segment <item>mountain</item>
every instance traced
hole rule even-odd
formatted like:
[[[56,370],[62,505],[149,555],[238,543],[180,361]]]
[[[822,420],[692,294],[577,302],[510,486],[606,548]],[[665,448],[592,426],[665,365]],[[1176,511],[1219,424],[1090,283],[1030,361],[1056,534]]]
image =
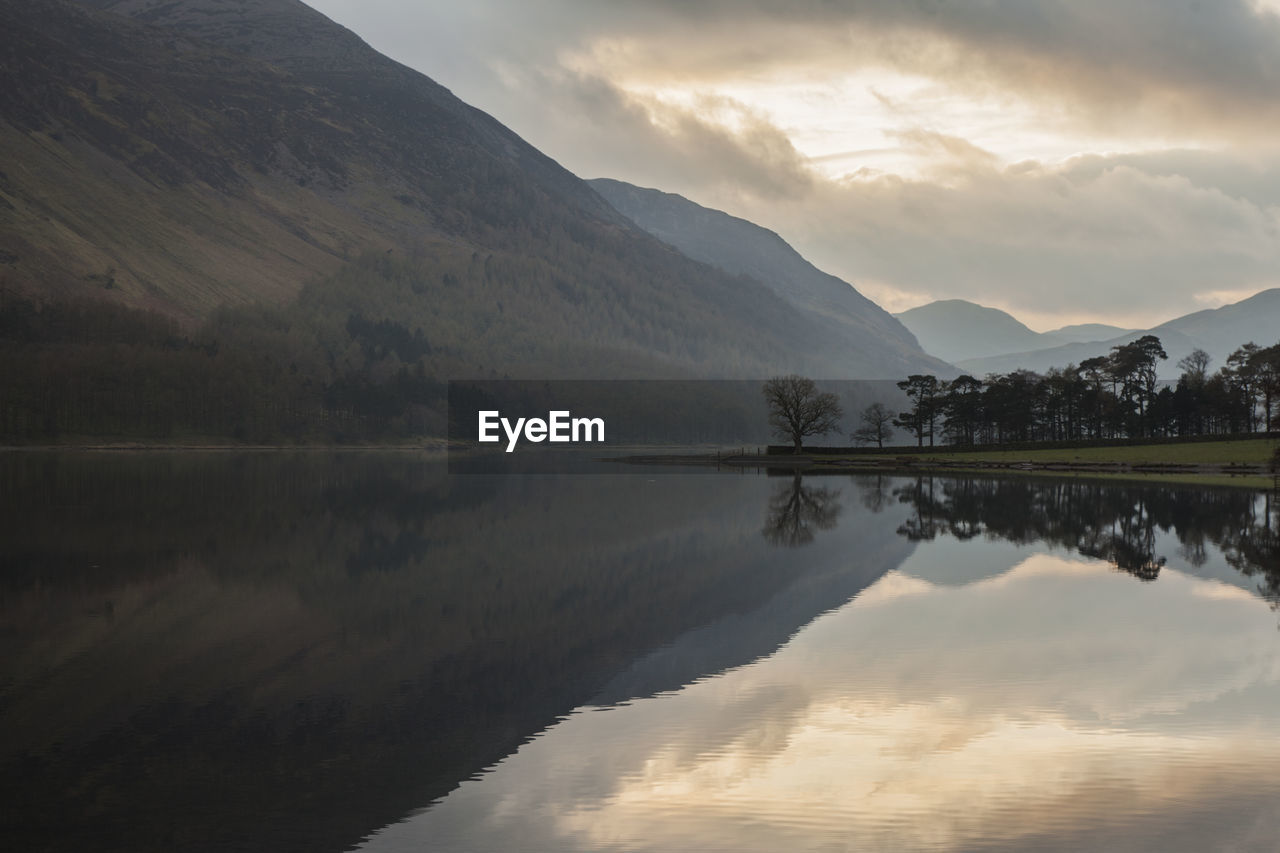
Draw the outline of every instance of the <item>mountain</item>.
[[[965,360],[958,366],[979,376],[989,373],[1006,373],[1020,368],[1040,372],[1079,363],[1084,359],[1108,354],[1111,348],[1148,334],[1159,337],[1169,358],[1161,364],[1161,377],[1169,379],[1176,378],[1181,371],[1175,365],[1195,348],[1203,349],[1211,355],[1211,371],[1221,367],[1232,352],[1250,340],[1264,347],[1280,342],[1280,287],[1263,291],[1240,302],[1218,308],[1193,312],[1146,330],[1135,331],[1093,343],[1078,343],[1031,351]]]
[[[377,53],[348,31],[296,0],[0,0],[0,281],[4,290],[43,301],[90,296],[175,317],[186,330],[206,328],[204,347],[268,348],[265,358],[325,390],[355,372],[363,383],[383,386],[404,367],[436,381],[459,376],[760,376],[793,371],[831,377],[896,377],[934,363],[892,327],[868,321],[854,342],[849,327],[759,283],[687,258],[625,218],[586,184],[493,119],[459,100],[436,82]],[[232,317],[225,308],[261,304],[278,306]]]
[[[1005,312],[963,300],[955,299],[937,301],[895,315],[915,336],[927,352],[949,362],[958,363],[964,360],[1059,345],[1065,340],[1033,331]]]
[[[1041,334],[1065,343],[1083,343],[1106,340],[1122,336],[1137,330],[1096,323],[1088,323],[1064,326]]]
[[[1262,291],[1244,300],[1215,309],[1202,310],[1173,319],[1152,329],[1151,333],[1162,337],[1167,334],[1181,334],[1192,340],[1214,358],[1213,367],[1220,367],[1231,353],[1245,343],[1252,341],[1262,346],[1269,346],[1280,341],[1280,287]]]
[[[955,373],[949,366],[920,359],[918,341],[905,326],[842,279],[818,270],[776,233],[741,218],[696,204],[682,196],[610,179],[597,179],[587,182],[615,208],[646,231],[690,257],[735,275],[747,276],[766,285],[781,297],[847,337],[847,346],[863,360],[877,365],[880,375],[889,378],[911,372]]]

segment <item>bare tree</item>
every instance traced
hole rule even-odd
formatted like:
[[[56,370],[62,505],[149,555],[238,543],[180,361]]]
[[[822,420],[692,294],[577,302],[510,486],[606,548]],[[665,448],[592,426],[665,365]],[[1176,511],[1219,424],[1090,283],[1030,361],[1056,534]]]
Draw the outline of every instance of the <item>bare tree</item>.
[[[785,377],[777,377],[767,380],[762,389],[769,411],[769,425],[777,436],[792,439],[795,454],[801,453],[804,437],[816,435],[824,435],[838,428],[843,412],[836,395],[828,392],[818,392],[813,380],[793,374]]]
[[[1198,388],[1203,387],[1207,376],[1207,369],[1211,359],[1210,355],[1203,349],[1197,348],[1178,362],[1177,366],[1183,370],[1183,376],[1191,387]]]
[[[892,434],[892,423],[895,416],[884,404],[876,402],[866,407],[860,414],[861,426],[850,435],[853,440],[860,443],[868,443],[875,442],[879,448],[883,448],[883,441]]]

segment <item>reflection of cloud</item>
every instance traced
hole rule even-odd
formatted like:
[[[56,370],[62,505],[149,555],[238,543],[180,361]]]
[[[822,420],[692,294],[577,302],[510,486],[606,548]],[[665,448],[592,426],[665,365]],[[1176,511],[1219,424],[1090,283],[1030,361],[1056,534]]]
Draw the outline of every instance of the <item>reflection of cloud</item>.
[[[438,850],[496,849],[518,838],[523,849],[735,850],[824,849],[826,844],[868,849],[990,849],[1035,836],[1037,849],[1071,849],[1071,838],[1104,826],[1113,845],[1127,849],[1202,849],[1204,837],[1178,834],[1214,812],[1255,820],[1278,793],[1272,768],[1280,757],[1280,659],[1271,612],[1257,599],[1219,595],[1216,585],[1167,571],[1156,585],[1138,585],[1102,566],[1039,555],[1004,575],[959,587],[938,587],[900,575],[886,577],[887,595],[874,587],[848,606],[818,619],[773,657],[667,695],[604,711],[581,711],[436,807],[374,838],[373,849],[392,849],[430,839]],[[1225,821],[1217,841],[1250,828]]]

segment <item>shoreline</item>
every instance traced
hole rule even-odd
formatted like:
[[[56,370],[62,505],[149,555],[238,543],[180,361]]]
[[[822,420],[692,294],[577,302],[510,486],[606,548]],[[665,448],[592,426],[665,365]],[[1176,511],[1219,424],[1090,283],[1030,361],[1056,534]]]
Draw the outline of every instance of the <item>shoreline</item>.
[[[0,453],[51,452],[103,452],[122,453],[145,452],[277,453],[308,452],[413,452],[437,454],[456,453],[444,444],[368,445],[336,444],[263,445],[160,443],[121,442],[117,443],[36,445],[0,445]]]
[[[1020,459],[997,460],[983,459],[940,459],[909,455],[858,458],[803,454],[799,455],[721,455],[703,454],[640,454],[618,458],[614,461],[636,465],[677,465],[749,469],[819,475],[846,474],[888,474],[895,475],[960,474],[1049,475],[1086,478],[1235,485],[1263,488],[1280,488],[1280,474],[1268,463],[1237,462],[1075,461]]]

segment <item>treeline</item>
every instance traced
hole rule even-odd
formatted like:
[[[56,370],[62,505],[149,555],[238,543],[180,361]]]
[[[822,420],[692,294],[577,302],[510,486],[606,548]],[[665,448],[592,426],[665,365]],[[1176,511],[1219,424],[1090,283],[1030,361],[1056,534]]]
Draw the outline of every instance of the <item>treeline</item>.
[[[909,432],[920,446],[936,442],[960,445],[985,445],[1017,442],[1191,436],[1272,431],[1280,411],[1280,343],[1264,348],[1250,342],[1237,349],[1217,372],[1209,373],[1210,356],[1199,348],[1178,363],[1181,373],[1175,384],[1158,379],[1158,364],[1168,357],[1158,337],[1148,335],[1111,349],[1111,353],[1042,374],[1024,370],[978,378],[966,374],[950,381],[917,374],[897,383],[910,399],[910,407],[892,420],[893,425]]]
[[[253,443],[378,440],[443,431],[444,384],[428,372],[422,337],[395,323],[369,321],[353,312],[327,345],[320,335],[280,310],[260,308],[223,311],[194,331],[184,332],[170,317],[100,301],[53,302],[40,305],[21,297],[0,294],[0,440],[12,442],[55,442],[87,437],[156,439],[213,438]]]

